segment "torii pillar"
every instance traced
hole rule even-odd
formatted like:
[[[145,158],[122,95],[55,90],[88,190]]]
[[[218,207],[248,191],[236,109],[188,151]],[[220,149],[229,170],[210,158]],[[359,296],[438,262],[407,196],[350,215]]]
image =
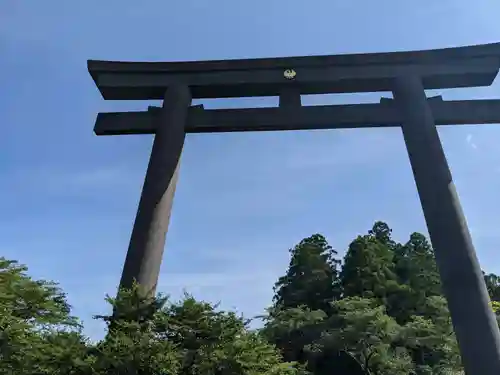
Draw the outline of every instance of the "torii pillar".
[[[154,295],[158,278],[165,245],[166,233],[168,229],[179,170],[179,165],[185,138],[185,126],[192,97],[188,86],[183,85],[169,87],[165,94],[161,113],[158,117],[154,141],[144,183],[132,232],[120,283],[120,288],[130,289],[136,281],[141,291],[148,295]]]
[[[429,104],[427,100],[421,78],[417,76],[398,77],[394,82],[393,93],[395,101],[403,119],[402,130],[431,241],[433,246],[443,288],[448,304],[452,321],[461,352],[462,361],[467,375],[500,375],[500,338],[498,325],[490,304],[490,299],[463,212],[457,194]]]

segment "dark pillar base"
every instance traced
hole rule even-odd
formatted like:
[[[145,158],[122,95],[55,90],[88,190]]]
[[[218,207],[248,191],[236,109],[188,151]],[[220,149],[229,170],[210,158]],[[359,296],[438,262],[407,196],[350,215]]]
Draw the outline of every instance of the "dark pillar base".
[[[190,89],[186,86],[170,87],[165,95],[163,106],[157,129],[136,217],[120,283],[120,288],[131,288],[135,280],[146,294],[153,295],[157,284],[164,249],[166,233],[168,228],[177,179],[180,159],[185,137],[185,126],[191,101]]]
[[[465,219],[437,131],[421,80],[417,77],[403,77],[396,80],[393,92],[398,108],[406,120],[402,125],[403,133],[428,229],[441,277],[443,290],[447,300],[454,328],[460,348],[463,363],[467,375],[500,375],[500,334],[494,314],[489,304],[490,300]]]

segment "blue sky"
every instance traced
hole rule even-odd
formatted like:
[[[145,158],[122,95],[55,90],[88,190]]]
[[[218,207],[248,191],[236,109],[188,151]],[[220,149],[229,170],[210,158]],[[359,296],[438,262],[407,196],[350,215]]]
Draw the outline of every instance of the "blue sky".
[[[57,280],[68,293],[75,312],[86,324],[86,332],[94,338],[102,337],[103,327],[90,316],[107,311],[103,295],[116,292],[152,142],[152,136],[96,137],[92,130],[98,111],[146,109],[148,102],[104,102],[86,70],[86,59],[171,61],[393,51],[447,47],[500,41],[500,4],[493,0],[388,1],[207,0],[159,1],[100,0],[72,1],[4,0],[0,2],[0,187],[0,255],[29,264],[32,275]],[[259,313],[271,302],[273,282],[287,269],[289,247],[311,233],[322,232],[342,255],[353,237],[367,231],[376,219],[387,221],[394,230],[395,237],[403,242],[411,232],[426,230],[400,129],[355,130],[197,135],[188,135],[158,290],[179,297],[184,289],[199,297],[252,316]],[[500,263],[496,256],[500,243],[500,157],[498,124],[439,129],[483,269],[500,274]],[[500,78],[492,87],[441,91],[446,99],[500,98]],[[377,102],[382,94],[355,94],[304,98],[306,104]],[[203,100],[208,108],[278,105],[276,98],[240,100]]]

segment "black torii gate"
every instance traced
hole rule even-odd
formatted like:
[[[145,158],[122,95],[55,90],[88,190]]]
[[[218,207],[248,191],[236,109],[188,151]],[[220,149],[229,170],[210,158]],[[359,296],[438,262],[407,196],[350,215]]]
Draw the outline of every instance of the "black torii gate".
[[[130,287],[134,280],[146,291],[155,291],[164,248],[183,146],[186,133],[322,129],[401,126],[421,203],[462,356],[467,375],[500,375],[500,334],[469,232],[435,125],[500,123],[500,100],[443,101],[441,97],[427,98],[424,89],[488,86],[493,82],[500,68],[500,43],[483,45],[435,50],[406,52],[191,62],[134,62],[88,61],[88,70],[106,100],[131,100],[164,99],[162,108],[152,107],[142,112],[98,113],[95,129],[96,135],[143,134],[156,134],[120,284],[121,287]],[[305,107],[301,105],[300,94],[348,93],[392,91],[394,99],[383,99],[377,104],[334,105]],[[202,106],[191,106],[191,98],[221,98],[251,96],[280,96],[279,108],[205,110]]]

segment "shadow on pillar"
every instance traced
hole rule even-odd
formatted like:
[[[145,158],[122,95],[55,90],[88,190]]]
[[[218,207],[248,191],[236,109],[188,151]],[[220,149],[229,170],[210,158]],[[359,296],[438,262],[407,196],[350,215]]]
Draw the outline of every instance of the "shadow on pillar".
[[[160,115],[157,120],[155,136],[149,163],[126,258],[120,283],[120,288],[130,289],[135,281],[145,294],[154,295],[156,288],[164,250],[166,234],[168,229],[178,175],[180,160],[185,138],[185,130],[191,99],[190,89],[186,86],[175,86],[168,89],[165,95]]]

